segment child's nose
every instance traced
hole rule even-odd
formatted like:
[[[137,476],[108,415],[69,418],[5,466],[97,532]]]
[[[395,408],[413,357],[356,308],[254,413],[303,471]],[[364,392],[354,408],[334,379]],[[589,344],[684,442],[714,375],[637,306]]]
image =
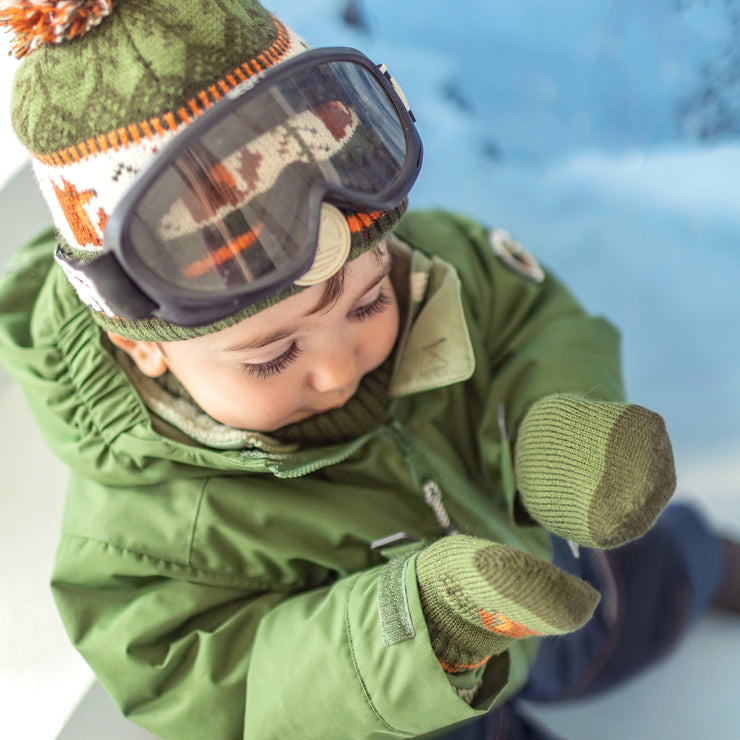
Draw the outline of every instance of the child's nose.
[[[357,378],[357,363],[354,350],[343,342],[337,342],[330,347],[326,347],[321,353],[312,369],[312,383],[315,390],[322,392],[341,391],[354,385]]]

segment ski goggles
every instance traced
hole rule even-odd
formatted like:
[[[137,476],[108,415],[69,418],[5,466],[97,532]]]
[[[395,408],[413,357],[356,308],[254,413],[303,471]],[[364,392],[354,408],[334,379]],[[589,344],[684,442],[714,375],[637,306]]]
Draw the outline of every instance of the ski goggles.
[[[251,88],[230,93],[183,130],[142,169],[105,224],[104,254],[89,261],[76,261],[57,250],[57,257],[91,286],[117,316],[134,321],[154,317],[183,326],[203,325],[232,314],[298,281],[315,263],[322,217],[328,205],[365,213],[389,211],[401,203],[420,173],[422,143],[402,92],[386,70],[352,48],[326,48],[307,51],[266,71]]]

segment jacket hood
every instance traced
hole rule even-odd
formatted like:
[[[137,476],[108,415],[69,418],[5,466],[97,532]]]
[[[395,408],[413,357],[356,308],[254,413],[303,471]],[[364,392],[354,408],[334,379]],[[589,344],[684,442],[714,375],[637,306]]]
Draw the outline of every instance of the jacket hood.
[[[57,240],[51,228],[19,251],[0,279],[0,360],[23,387],[33,413],[52,451],[76,473],[96,481],[121,485],[134,481],[139,485],[154,484],[176,476],[184,478],[208,476],[213,469],[243,471],[247,468],[262,468],[238,452],[219,452],[198,446],[187,439],[167,436],[150,414],[107,346],[107,341],[54,262],[52,253]]]

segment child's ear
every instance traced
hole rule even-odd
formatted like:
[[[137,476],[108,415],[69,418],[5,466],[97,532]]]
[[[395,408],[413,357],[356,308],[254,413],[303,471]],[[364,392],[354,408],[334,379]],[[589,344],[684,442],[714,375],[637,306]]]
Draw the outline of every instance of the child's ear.
[[[142,373],[151,377],[158,377],[165,373],[168,368],[165,358],[158,343],[154,342],[129,339],[108,331],[107,336],[113,344],[127,353],[134,361]]]

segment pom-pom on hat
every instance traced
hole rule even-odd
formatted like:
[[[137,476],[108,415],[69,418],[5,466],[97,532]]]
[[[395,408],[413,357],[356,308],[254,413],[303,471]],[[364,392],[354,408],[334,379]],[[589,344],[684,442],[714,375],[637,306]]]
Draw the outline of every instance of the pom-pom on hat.
[[[55,2],[54,0],[11,0],[0,3],[0,20],[16,34],[13,49],[17,57],[21,57],[45,43],[57,43],[84,35],[89,29],[99,24],[112,10],[112,0],[63,0]]]
[[[23,60],[15,76],[10,116],[17,136],[30,151],[33,168],[60,235],[63,250],[75,259],[88,260],[102,253],[105,223],[139,172],[160,149],[230,91],[249,85],[264,71],[308,49],[306,43],[254,0],[32,0],[17,2],[0,1],[0,24],[16,36],[12,47]],[[130,338],[159,341],[189,338],[228,327],[300,289],[291,287],[218,322],[198,327],[182,327],[155,318],[135,321],[115,316],[80,283],[72,282],[100,325]],[[346,215],[352,241],[350,259],[375,245],[396,226],[405,208],[405,202],[393,211]]]

